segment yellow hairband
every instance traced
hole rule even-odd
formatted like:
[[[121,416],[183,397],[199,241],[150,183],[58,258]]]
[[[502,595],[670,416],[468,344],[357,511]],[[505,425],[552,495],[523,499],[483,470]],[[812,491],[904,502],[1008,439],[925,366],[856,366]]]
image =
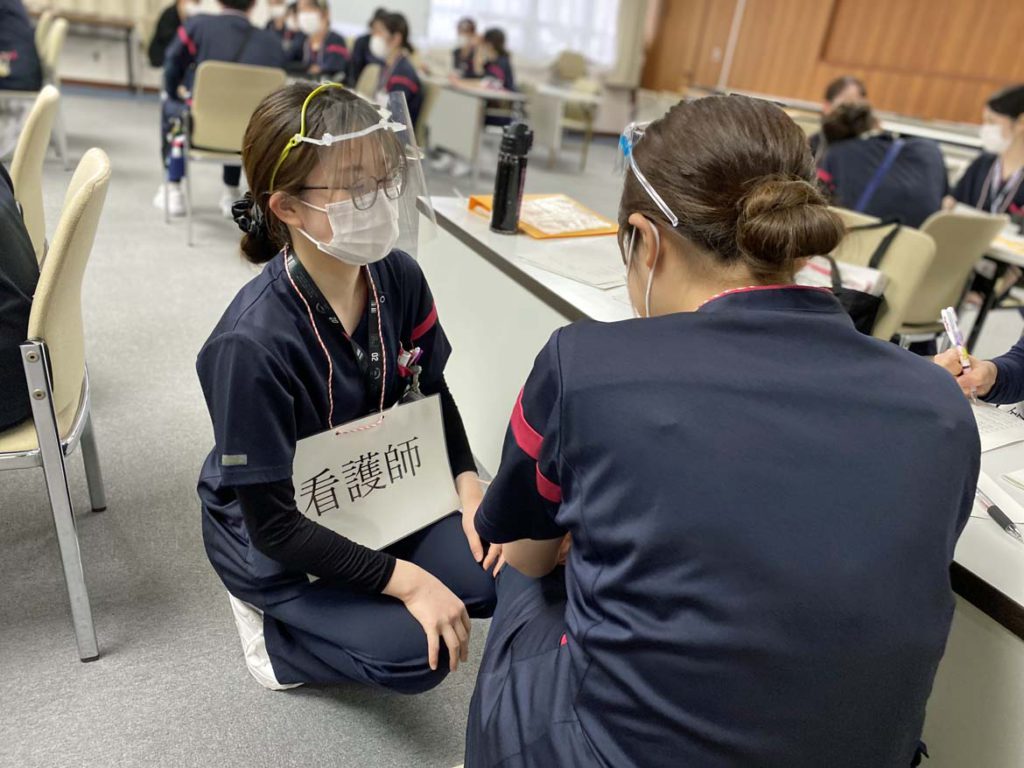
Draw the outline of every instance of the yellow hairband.
[[[345,87],[338,83],[324,83],[312,90],[302,104],[300,122],[300,131],[289,139],[282,151],[272,173],[268,192],[272,194],[277,173],[289,155],[292,149],[302,142],[306,133],[306,116],[307,108],[312,99],[327,89]]]

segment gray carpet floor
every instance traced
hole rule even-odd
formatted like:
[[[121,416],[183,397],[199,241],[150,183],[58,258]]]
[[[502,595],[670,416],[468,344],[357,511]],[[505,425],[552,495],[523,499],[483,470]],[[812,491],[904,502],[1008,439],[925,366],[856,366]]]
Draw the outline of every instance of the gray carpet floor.
[[[167,226],[151,202],[159,181],[157,100],[69,89],[64,105],[73,165],[87,148],[100,146],[112,157],[113,177],[84,288],[84,316],[97,431],[109,503],[107,513],[90,514],[80,455],[71,457],[70,473],[86,574],[102,657],[90,665],[78,662],[54,533],[41,471],[0,472],[0,767],[141,766],[422,766],[448,768],[462,761],[465,718],[486,631],[486,622],[475,622],[470,662],[434,691],[411,699],[344,685],[269,693],[247,674],[224,591],[208,563],[202,546],[195,484],[200,464],[213,443],[208,417],[194,370],[195,355],[232,296],[256,272],[237,255],[238,230],[219,215],[220,170],[212,165],[196,168],[197,248],[186,247],[183,221]],[[553,173],[536,162],[529,175],[529,191],[566,191],[606,214],[615,215],[620,180],[613,170],[614,144],[607,140],[592,148],[588,173],[578,174],[573,146]],[[70,175],[52,158],[45,167],[47,226],[52,235]],[[476,190],[467,181],[436,174],[429,183],[435,195],[490,191],[493,176],[484,173]]]

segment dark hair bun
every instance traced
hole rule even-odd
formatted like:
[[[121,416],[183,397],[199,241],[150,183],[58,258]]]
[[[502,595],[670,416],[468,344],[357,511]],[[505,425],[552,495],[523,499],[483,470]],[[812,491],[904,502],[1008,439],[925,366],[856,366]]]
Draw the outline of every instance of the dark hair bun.
[[[792,271],[796,259],[830,253],[839,243],[844,233],[843,224],[836,214],[829,210],[826,202],[816,187],[804,179],[773,177],[769,176],[754,181],[737,205],[739,213],[736,226],[736,240],[740,254],[755,276],[769,276]]]

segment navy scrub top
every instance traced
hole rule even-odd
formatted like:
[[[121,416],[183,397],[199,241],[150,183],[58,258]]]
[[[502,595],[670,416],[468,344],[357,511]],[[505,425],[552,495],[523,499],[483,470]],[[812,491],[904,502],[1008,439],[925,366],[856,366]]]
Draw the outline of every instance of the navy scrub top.
[[[926,360],[857,332],[831,293],[812,288],[776,287],[728,293],[693,312],[610,324],[579,323],[557,331],[538,357],[512,415],[499,470],[476,516],[477,531],[492,542],[573,536],[567,566],[566,651],[571,657],[572,679],[535,681],[546,692],[567,685],[578,722],[552,724],[551,728],[580,728],[605,766],[906,768],[914,757],[934,676],[946,642],[954,606],[948,573],[955,543],[970,513],[980,461],[978,433],[969,405],[948,373]]]
[[[237,294],[198,355],[197,370],[214,428],[215,446],[203,464],[198,491],[207,509],[223,510],[234,502],[233,486],[290,480],[296,441],[328,429],[327,363],[303,303],[291,283],[280,254]],[[387,365],[385,399],[386,407],[395,404],[409,382],[398,375],[396,359],[400,343],[407,351],[418,345],[423,349],[421,384],[425,391],[440,380],[452,348],[439,324],[428,285],[417,263],[408,255],[398,250],[369,268],[379,295]],[[333,394],[335,427],[377,410],[348,340],[328,322],[326,314],[313,307],[320,335],[331,355],[334,368]],[[365,351],[370,333],[377,335],[376,322],[371,329],[366,311],[353,337]]]
[[[389,94],[396,91],[404,92],[412,126],[416,126],[423,100],[422,82],[414,66],[408,57],[403,54],[395,62],[390,70],[384,69],[381,74],[380,88]]]
[[[996,184],[985,185],[998,156],[988,153],[982,153],[972,161],[952,191],[952,196],[959,202],[991,213],[994,197],[1003,193],[1006,187],[1001,178]],[[1016,186],[1016,191],[996,213],[1008,213],[1014,216],[1024,216],[1024,181]],[[1005,181],[1015,183],[1020,182],[1019,178]]]

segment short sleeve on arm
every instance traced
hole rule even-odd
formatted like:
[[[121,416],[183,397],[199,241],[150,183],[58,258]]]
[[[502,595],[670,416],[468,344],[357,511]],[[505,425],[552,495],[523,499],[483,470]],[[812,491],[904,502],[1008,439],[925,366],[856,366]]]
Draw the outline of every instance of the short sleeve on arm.
[[[541,540],[559,538],[567,532],[554,521],[562,500],[560,448],[560,420],[562,388],[558,349],[559,332],[556,332],[538,356],[526,383],[515,404],[503,447],[499,469],[476,514],[475,523],[478,533],[487,540],[496,543],[505,543],[521,539]]]
[[[227,486],[274,482],[291,478],[297,431],[289,375],[278,359],[259,343],[240,333],[227,333],[209,341],[200,353],[197,363],[197,370],[213,425],[216,457],[223,484]]]
[[[421,381],[428,389],[443,377],[444,370],[452,351],[452,347],[439,321],[438,310],[426,279],[417,263],[411,257],[403,255],[402,263],[405,274],[403,280],[406,305],[405,317],[407,318],[402,340],[423,351],[419,364],[422,368]]]

